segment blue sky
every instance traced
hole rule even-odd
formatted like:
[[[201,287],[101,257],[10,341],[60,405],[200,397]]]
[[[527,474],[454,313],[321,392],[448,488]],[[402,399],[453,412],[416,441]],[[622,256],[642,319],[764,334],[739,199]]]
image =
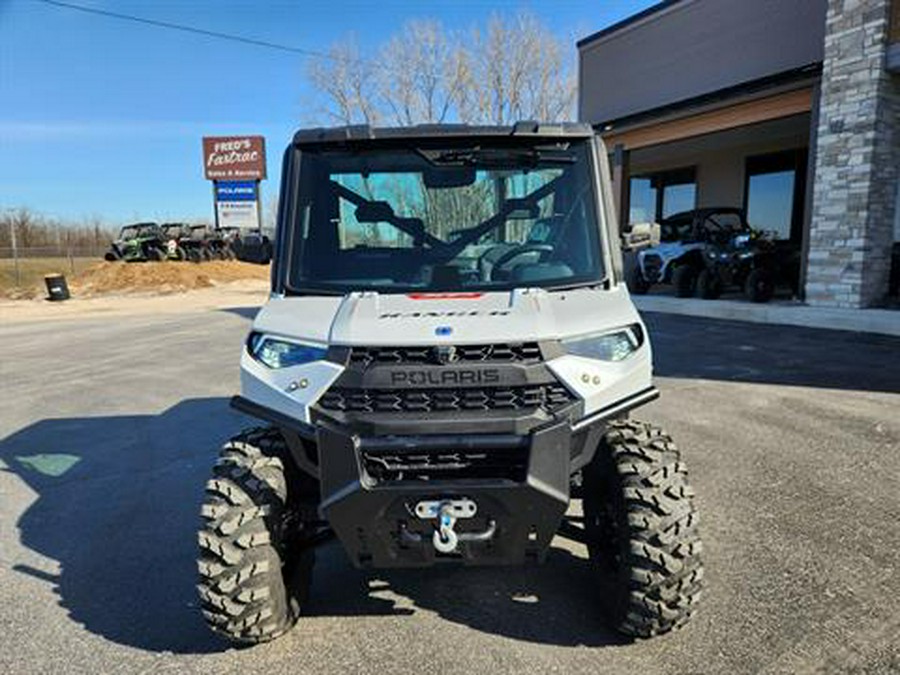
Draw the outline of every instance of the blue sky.
[[[211,186],[201,175],[201,136],[257,133],[266,136],[270,179],[263,184],[264,201],[276,190],[281,153],[294,128],[320,120],[321,104],[305,82],[306,57],[148,26],[46,5],[35,0],[0,0],[0,185],[0,208],[23,206],[66,220],[99,216],[112,225],[125,220],[212,218]],[[277,2],[218,0],[69,0],[77,4],[321,51],[333,42],[354,32],[365,57],[375,57],[378,46],[408,18],[437,18],[447,27],[462,29],[485,22],[492,12],[511,13],[527,8],[553,31],[571,42],[653,4],[654,0],[549,0],[477,2],[473,0],[302,0]]]

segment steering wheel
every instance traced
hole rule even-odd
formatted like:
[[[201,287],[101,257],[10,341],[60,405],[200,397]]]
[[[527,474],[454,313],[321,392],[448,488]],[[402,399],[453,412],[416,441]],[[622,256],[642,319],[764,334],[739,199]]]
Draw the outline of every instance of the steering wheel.
[[[539,252],[542,254],[551,253],[554,249],[554,245],[543,243],[526,243],[512,249],[501,255],[493,264],[491,271],[491,280],[496,280],[495,277],[497,271],[503,268],[503,266],[521,255],[531,252]]]

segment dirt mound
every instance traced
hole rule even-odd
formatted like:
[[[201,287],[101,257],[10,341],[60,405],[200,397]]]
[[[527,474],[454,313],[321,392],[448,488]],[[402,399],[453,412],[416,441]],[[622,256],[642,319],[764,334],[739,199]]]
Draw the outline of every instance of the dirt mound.
[[[74,295],[84,297],[110,294],[133,293],[168,294],[215,286],[224,283],[243,280],[269,280],[269,266],[232,261],[213,261],[198,264],[178,262],[144,263],[100,262],[88,268],[70,280],[69,284]]]

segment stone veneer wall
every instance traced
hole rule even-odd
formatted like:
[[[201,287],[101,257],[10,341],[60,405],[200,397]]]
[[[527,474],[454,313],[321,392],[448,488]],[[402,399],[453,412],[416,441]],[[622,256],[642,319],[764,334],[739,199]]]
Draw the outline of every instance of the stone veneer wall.
[[[898,177],[900,173],[900,76],[889,74],[886,69],[890,7],[890,0],[829,0],[826,21],[825,53],[822,79],[806,291],[808,304],[837,307],[866,307],[882,303],[887,291]]]

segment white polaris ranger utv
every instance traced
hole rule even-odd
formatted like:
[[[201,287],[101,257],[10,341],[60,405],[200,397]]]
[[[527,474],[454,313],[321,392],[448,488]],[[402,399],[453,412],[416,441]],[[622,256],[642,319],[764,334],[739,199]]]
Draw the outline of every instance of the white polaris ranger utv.
[[[583,499],[583,518],[571,518],[567,532],[579,532],[601,577],[616,581],[604,604],[614,626],[630,636],[647,637],[678,627],[691,617],[700,594],[702,572],[696,513],[678,450],[665,431],[628,418],[629,411],[655,398],[648,334],[626,291],[605,150],[588,125],[519,123],[512,127],[425,126],[401,129],[344,128],[299,131],[284,156],[271,298],[256,318],[241,357],[241,394],[232,401],[236,408],[268,423],[227,441],[208,484],[199,539],[200,598],[203,613],[212,629],[239,643],[267,641],[287,631],[303,612],[317,545],[336,534],[353,564],[365,568],[529,563],[542,560],[564,519],[574,493]]]

